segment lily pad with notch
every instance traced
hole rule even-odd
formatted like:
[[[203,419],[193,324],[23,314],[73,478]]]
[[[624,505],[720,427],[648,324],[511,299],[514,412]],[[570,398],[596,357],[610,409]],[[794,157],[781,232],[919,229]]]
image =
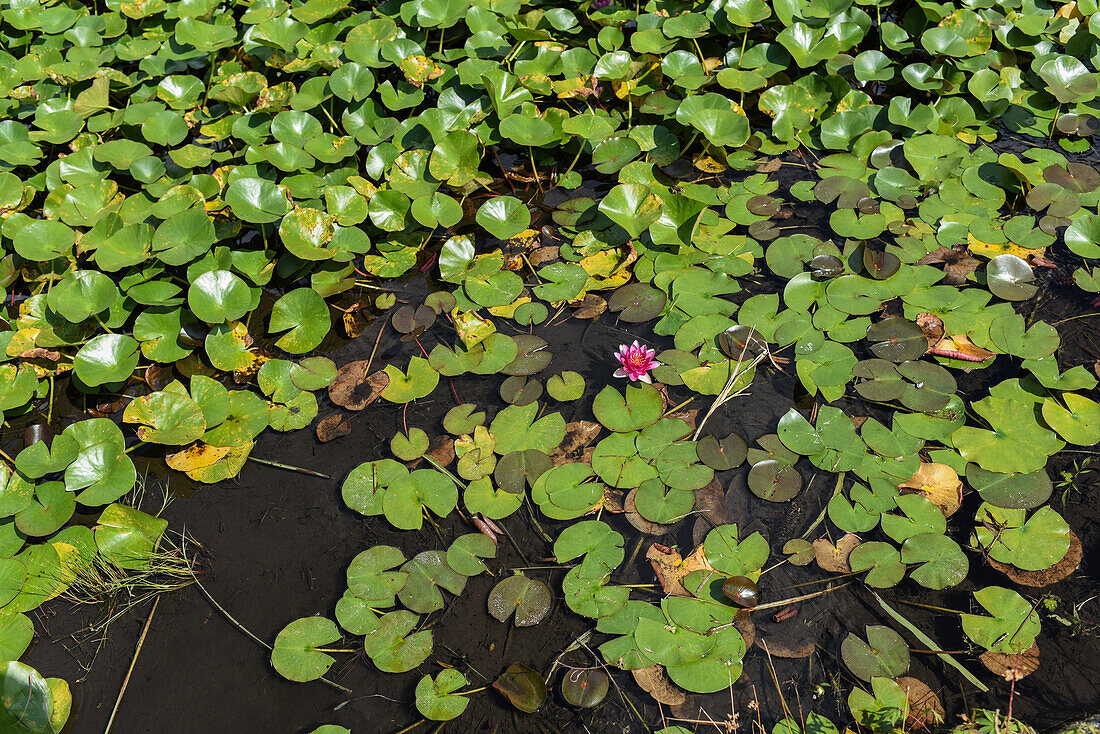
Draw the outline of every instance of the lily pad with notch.
[[[658,317],[664,310],[668,299],[664,292],[648,284],[642,283],[632,283],[616,290],[608,300],[608,307],[610,311],[619,314],[619,319],[628,323],[640,323]]]
[[[505,622],[514,617],[515,625],[519,627],[533,626],[544,620],[550,613],[553,603],[553,596],[549,587],[544,583],[536,579],[530,579],[519,572],[498,582],[489,593],[488,602],[489,613],[498,621]]]
[[[276,671],[286,679],[297,682],[307,682],[322,677],[335,662],[334,658],[318,649],[340,640],[342,636],[335,623],[328,619],[320,617],[308,617],[295,620],[282,629],[276,637],[271,654],[271,662]]]
[[[872,343],[870,349],[875,357],[899,364],[920,358],[928,349],[928,343],[923,331],[915,322],[899,317],[891,317],[872,324],[867,330],[866,339]]]
[[[866,641],[851,632],[841,644],[841,654],[846,666],[860,679],[868,681],[876,677],[896,678],[908,670],[910,663],[909,648],[904,639],[891,628],[879,625],[872,625],[865,628]]]

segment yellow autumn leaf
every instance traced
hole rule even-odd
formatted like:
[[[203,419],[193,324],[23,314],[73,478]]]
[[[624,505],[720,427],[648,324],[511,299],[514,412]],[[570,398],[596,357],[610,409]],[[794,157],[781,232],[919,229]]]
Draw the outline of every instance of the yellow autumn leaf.
[[[922,463],[910,479],[901,484],[897,485],[899,489],[905,488],[915,490],[941,509],[945,516],[949,516],[960,508],[962,500],[962,483],[957,474],[950,466],[938,463]]]
[[[986,243],[975,237],[971,232],[967,236],[968,247],[972,254],[983,257],[992,258],[1002,254],[1013,254],[1026,260],[1035,257],[1043,257],[1046,248],[1028,249],[1012,243]]]
[[[498,306],[488,308],[489,313],[495,317],[513,319],[515,312],[521,305],[532,302],[530,297],[522,295],[509,304]]]
[[[229,447],[223,456],[211,464],[193,469],[186,472],[187,476],[192,479],[204,483],[214,483],[235,477],[240,473],[254,445],[254,441],[241,445]]]
[[[491,320],[483,318],[475,311],[460,313],[458,308],[454,308],[451,313],[454,324],[459,337],[468,350],[496,331],[496,327]]]
[[[165,458],[168,466],[178,471],[189,472],[209,466],[223,458],[230,452],[230,447],[221,447],[211,446],[199,441],[181,451],[169,454]]]

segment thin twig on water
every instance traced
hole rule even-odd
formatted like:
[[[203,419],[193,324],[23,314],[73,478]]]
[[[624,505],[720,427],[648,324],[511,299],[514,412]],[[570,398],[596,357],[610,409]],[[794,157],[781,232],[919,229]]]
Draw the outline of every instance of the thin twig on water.
[[[154,601],[139,637],[131,663],[122,683],[119,693],[103,734],[109,734],[118,710],[145,640],[160,599],[158,595]]]

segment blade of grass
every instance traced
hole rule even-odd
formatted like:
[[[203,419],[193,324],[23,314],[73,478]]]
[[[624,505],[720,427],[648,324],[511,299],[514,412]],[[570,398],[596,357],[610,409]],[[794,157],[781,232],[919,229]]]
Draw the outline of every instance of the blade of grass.
[[[931,650],[938,650],[943,649],[933,639],[924,633],[906,618],[887,604],[873,589],[871,593],[882,608],[896,621],[907,629]],[[988,692],[989,688],[950,655],[943,653],[936,654],[945,662],[958,670],[966,679],[983,692]]]

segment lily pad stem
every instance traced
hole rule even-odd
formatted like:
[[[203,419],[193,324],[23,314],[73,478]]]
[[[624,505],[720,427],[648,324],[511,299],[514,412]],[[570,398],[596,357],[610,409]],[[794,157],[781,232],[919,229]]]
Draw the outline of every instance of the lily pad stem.
[[[294,466],[252,456],[248,456],[247,460],[285,470],[297,472],[313,476],[324,479],[332,479],[332,477],[325,474],[300,467]]]
[[[195,575],[193,570],[189,568],[189,571],[196,585],[208,601],[232,624],[240,631],[269,651],[273,647],[258,637],[239,622],[212,597]],[[336,689],[346,693],[352,693],[351,689],[345,687],[323,677],[319,677],[318,680]]]

